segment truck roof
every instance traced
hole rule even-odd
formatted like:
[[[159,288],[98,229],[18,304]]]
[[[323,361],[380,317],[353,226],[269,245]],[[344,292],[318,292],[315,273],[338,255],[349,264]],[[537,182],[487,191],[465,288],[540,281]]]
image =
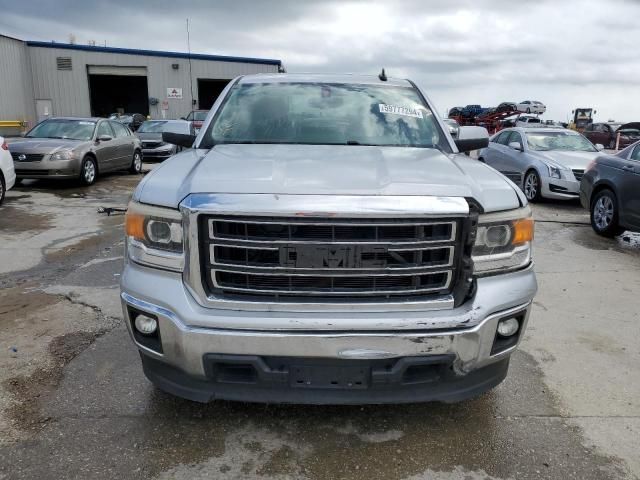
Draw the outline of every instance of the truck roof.
[[[324,83],[347,84],[365,84],[388,85],[407,87],[412,87],[411,81],[404,79],[399,79],[390,77],[385,81],[380,80],[377,75],[341,74],[313,74],[309,73],[281,74],[270,73],[266,74],[254,74],[241,77],[240,84],[265,83]]]

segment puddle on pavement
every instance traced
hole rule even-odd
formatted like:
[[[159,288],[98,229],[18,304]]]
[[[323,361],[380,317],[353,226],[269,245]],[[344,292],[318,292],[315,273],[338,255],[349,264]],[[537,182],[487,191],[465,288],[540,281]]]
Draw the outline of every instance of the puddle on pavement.
[[[60,301],[57,297],[50,295],[38,290],[28,288],[30,284],[23,284],[9,288],[4,285],[4,282],[0,282],[0,328],[19,319],[23,320],[37,311]],[[34,284],[30,286],[35,289]]]
[[[22,207],[14,206],[15,202],[8,202],[1,207],[0,214],[0,233],[40,232],[49,229],[51,226],[50,217],[46,215],[33,212],[26,208]]]
[[[590,228],[577,228],[572,230],[572,240],[579,245],[589,249],[601,251],[606,250],[614,250],[622,252],[640,253],[640,233],[632,232],[627,231],[613,239],[599,236]]]

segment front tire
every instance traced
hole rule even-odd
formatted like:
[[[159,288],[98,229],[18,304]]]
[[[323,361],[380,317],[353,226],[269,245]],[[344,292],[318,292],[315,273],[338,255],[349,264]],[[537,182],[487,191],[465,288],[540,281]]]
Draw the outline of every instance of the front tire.
[[[131,165],[128,171],[132,174],[140,174],[142,170],[142,156],[140,152],[136,150],[134,153]]]
[[[80,175],[80,181],[83,185],[88,186],[93,184],[96,180],[98,171],[96,161],[91,157],[88,156],[83,159]]]
[[[529,170],[525,175],[523,182],[523,191],[526,197],[529,202],[539,202],[542,198],[541,192],[542,186],[540,178],[538,174],[535,170]]]
[[[608,148],[612,150],[616,149],[615,148],[615,140],[611,139],[609,143],[609,147]]]
[[[590,217],[593,230],[599,235],[610,238],[620,234],[625,230],[618,225],[618,215],[619,215],[616,195],[610,190],[606,189],[598,192],[591,202]]]
[[[0,206],[3,202],[6,194],[6,186],[4,178],[1,172],[0,174]]]

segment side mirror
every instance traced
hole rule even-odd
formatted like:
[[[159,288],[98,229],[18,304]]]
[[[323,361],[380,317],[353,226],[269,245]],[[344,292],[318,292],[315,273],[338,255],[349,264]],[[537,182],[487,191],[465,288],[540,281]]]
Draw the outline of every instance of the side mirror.
[[[187,148],[191,148],[196,139],[196,135],[184,134],[177,133],[171,132],[162,132],[162,140],[163,142]]]
[[[100,142],[107,141],[108,141],[112,140],[112,136],[104,134],[102,135],[100,135],[97,140]]]
[[[454,141],[457,147],[460,152],[468,152],[481,149],[487,147],[489,143],[489,135],[487,129],[483,127],[473,126],[463,126],[458,128],[458,134]]]
[[[186,118],[184,117],[180,117],[181,120],[186,120]]]
[[[601,144],[600,145],[599,143],[595,145],[596,149],[599,151],[603,151],[605,147]]]
[[[523,149],[519,142],[511,142],[508,144],[509,148],[519,151],[523,151]]]

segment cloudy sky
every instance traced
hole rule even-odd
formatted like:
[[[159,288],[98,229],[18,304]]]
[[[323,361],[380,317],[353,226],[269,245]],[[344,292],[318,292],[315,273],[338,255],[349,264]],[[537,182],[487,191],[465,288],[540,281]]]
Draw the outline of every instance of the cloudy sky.
[[[484,106],[493,106],[502,101],[540,100],[548,106],[547,118],[565,121],[573,108],[592,106],[598,110],[597,120],[640,120],[640,0],[538,0],[520,1],[447,0],[366,1],[314,0],[199,0],[180,2],[173,0],[111,0],[91,1],[52,0],[35,2],[4,2],[0,19],[0,32],[24,39],[67,42],[71,33],[79,44],[92,40],[109,46],[179,51],[186,51],[186,17],[191,18],[191,44],[192,52],[275,58],[281,59],[289,72],[335,72],[376,73],[384,66],[390,76],[410,77],[423,87],[442,113],[452,106],[480,103]]]

